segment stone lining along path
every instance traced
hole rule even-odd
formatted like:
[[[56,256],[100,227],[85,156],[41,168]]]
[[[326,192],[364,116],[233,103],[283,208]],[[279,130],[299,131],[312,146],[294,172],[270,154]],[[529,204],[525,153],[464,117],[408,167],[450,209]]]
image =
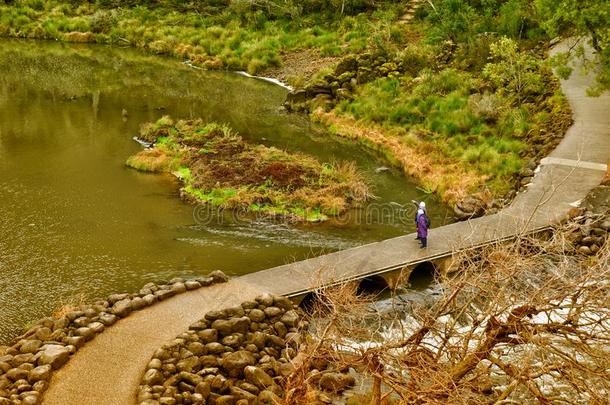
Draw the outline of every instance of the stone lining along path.
[[[589,75],[583,75],[577,66],[571,77],[560,84],[573,109],[574,123],[560,144],[540,168],[525,193],[519,194],[511,205],[497,214],[433,229],[430,233],[430,248],[420,251],[412,235],[396,238],[243,276],[227,283],[185,293],[133,314],[122,320],[79,350],[67,365],[54,374],[42,403],[48,405],[126,405],[135,403],[137,389],[150,358],[159,347],[185,330],[208,311],[234,306],[265,291],[280,295],[297,295],[308,291],[314,284],[340,282],[378,274],[410,264],[447,256],[456,251],[512,238],[519,234],[532,232],[546,228],[566,218],[569,212],[595,187],[600,183],[604,175],[600,165],[606,165],[610,159],[610,97],[608,92],[597,98],[586,97],[586,90],[595,80]],[[566,49],[571,45],[564,41],[557,50]],[[587,162],[580,166],[573,162]]]

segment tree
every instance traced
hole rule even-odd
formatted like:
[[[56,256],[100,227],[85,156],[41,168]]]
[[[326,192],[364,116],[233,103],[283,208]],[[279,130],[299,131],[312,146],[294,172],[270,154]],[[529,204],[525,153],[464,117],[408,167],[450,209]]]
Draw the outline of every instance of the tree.
[[[598,80],[601,90],[610,88],[610,2],[603,0],[536,0],[535,4],[541,16],[543,28],[552,36],[582,36],[590,39],[590,44],[597,54],[596,64],[598,68]]]

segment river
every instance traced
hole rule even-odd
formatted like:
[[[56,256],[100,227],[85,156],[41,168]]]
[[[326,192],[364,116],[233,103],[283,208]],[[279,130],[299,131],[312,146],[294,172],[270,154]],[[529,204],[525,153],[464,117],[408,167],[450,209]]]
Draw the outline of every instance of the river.
[[[143,54],[137,50],[42,41],[0,40],[0,342],[8,340],[33,321],[82,295],[86,300],[120,291],[135,291],[147,282],[200,274],[219,268],[231,275],[244,274],[299,259],[397,236],[413,230],[411,213],[398,210],[399,204],[408,205],[411,199],[426,199],[434,227],[445,222],[446,208],[420,190],[397,169],[377,170],[388,164],[375,154],[336,138],[311,123],[306,116],[287,113],[280,108],[287,90],[274,84],[228,72],[209,72],[193,69],[176,60]],[[354,160],[372,184],[378,198],[371,207],[351,211],[347,219],[320,224],[291,225],[267,220],[235,219],[228,215],[209,223],[194,213],[194,207],[180,200],[177,181],[170,176],[139,173],[124,166],[126,159],[142,147],[132,139],[141,124],[168,114],[176,118],[202,118],[230,124],[248,141],[311,154],[325,162]],[[366,220],[363,214],[378,211],[381,206],[385,215]]]

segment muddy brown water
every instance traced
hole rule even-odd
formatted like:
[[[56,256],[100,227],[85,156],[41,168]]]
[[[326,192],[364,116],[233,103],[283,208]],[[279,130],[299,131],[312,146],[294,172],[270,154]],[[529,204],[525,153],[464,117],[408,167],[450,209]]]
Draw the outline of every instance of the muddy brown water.
[[[445,222],[446,208],[416,187],[396,169],[377,170],[388,163],[360,147],[334,138],[301,115],[287,114],[280,108],[287,91],[280,86],[232,73],[207,72],[190,68],[176,60],[147,55],[134,50],[91,45],[68,45],[55,42],[0,40],[0,342],[9,340],[30,323],[82,295],[89,299],[120,291],[135,291],[147,282],[201,274],[218,268],[234,276],[312,256],[413,232],[412,211],[400,209],[412,199],[426,199],[434,226]],[[132,140],[141,123],[159,118],[166,113],[178,118],[202,118],[230,124],[250,141],[315,155],[324,162],[354,160],[370,181],[378,198],[370,207],[351,211],[344,219],[321,224],[293,225],[228,213],[214,214],[182,202],[178,194],[179,183],[171,176],[144,174],[124,167],[125,160],[142,147]]]

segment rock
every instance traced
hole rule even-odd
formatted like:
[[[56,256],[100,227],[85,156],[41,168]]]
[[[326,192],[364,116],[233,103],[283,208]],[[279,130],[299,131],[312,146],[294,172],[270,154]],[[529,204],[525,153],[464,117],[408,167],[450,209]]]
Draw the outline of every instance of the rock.
[[[281,322],[275,322],[273,325],[273,327],[279,337],[283,337],[286,336],[287,332],[287,328],[285,324]]]
[[[161,384],[164,380],[162,372],[156,369],[150,369],[146,371],[142,380],[145,385],[147,385],[152,386]]]
[[[596,241],[596,238],[592,236],[586,236],[581,240],[581,244],[587,246],[593,245]]]
[[[596,244],[594,244],[590,246],[590,250],[592,254],[596,254],[598,251],[599,253],[600,247]]]
[[[22,354],[18,354],[12,357],[12,359],[10,363],[13,367],[17,367],[25,363],[30,363],[34,361],[34,355],[30,353],[26,353]]]
[[[160,359],[154,358],[148,363],[147,368],[150,369],[157,369],[157,370],[161,369],[162,365],[162,361]]]
[[[318,383],[321,388],[327,391],[332,392],[342,392],[347,388],[355,384],[355,380],[353,376],[348,375],[340,373],[333,372],[329,372],[322,375]]]
[[[284,311],[277,307],[275,307],[271,306],[264,309],[264,312],[267,317],[272,318],[281,315]]]
[[[204,287],[208,286],[214,283],[214,279],[211,277],[200,277],[195,281],[197,281],[202,285],[200,286]]]
[[[260,322],[264,321],[265,317],[266,317],[264,312],[262,310],[258,309],[252,309],[248,315],[249,318],[254,322]]]
[[[198,357],[193,356],[179,361],[176,365],[177,370],[181,372],[188,372],[190,373],[196,371],[199,366],[200,368],[200,362]]]
[[[234,386],[230,388],[230,394],[234,396],[239,399],[243,399],[247,400],[247,404],[252,403],[257,400],[257,396],[245,390]]]
[[[199,336],[199,340],[203,343],[205,344],[218,341],[218,331],[215,329],[205,329],[203,330],[198,332],[197,335]]]
[[[293,364],[289,362],[288,363],[284,363],[280,364],[279,369],[279,374],[283,377],[287,377],[291,375],[294,372],[295,368]]]
[[[41,327],[36,331],[35,335],[36,339],[37,339],[44,342],[45,341],[49,340],[50,336],[52,335],[52,331],[50,328],[46,327]]]
[[[222,319],[226,317],[226,313],[224,311],[220,310],[212,310],[214,311],[210,311],[205,314],[204,318],[209,321],[214,321],[220,319]]]
[[[63,346],[51,344],[49,344],[42,347],[42,349],[38,362],[39,365],[44,365],[48,364],[54,369],[58,369],[66,363],[69,358],[70,354],[69,349]]]
[[[52,369],[51,365],[42,365],[44,366],[39,366],[35,368],[28,373],[28,381],[32,384],[39,381],[46,381],[49,379]]]
[[[160,405],[160,402],[156,400],[152,399],[147,399],[140,403],[139,405]]]
[[[223,338],[222,343],[223,344],[230,347],[235,348],[239,347],[243,342],[244,339],[242,334],[233,334],[227,336]]]
[[[215,402],[216,405],[235,405],[238,399],[231,395],[223,395],[219,397],[218,397]]]
[[[105,329],[105,327],[103,323],[99,322],[93,322],[89,324],[88,327],[93,330],[94,333],[98,334],[104,331]]]
[[[251,309],[255,309],[258,305],[259,304],[255,301],[243,301],[241,305],[244,310]]]
[[[147,306],[148,305],[147,303],[143,298],[139,297],[134,297],[131,301],[131,309],[134,311],[139,310]]]
[[[610,232],[610,219],[606,219],[608,220],[604,220],[600,225],[600,228],[604,229],[605,231]]]
[[[146,304],[148,306],[152,305],[158,301],[158,297],[156,295],[152,294],[148,294],[141,298],[143,299],[143,300]]]
[[[210,383],[206,381],[203,381],[196,385],[195,390],[196,393],[200,394],[203,398],[205,401],[210,396],[211,390]]]
[[[81,336],[88,340],[92,339],[95,335],[95,333],[92,328],[86,327],[82,327],[77,329],[76,329],[75,333],[77,336]]]
[[[179,282],[172,284],[171,289],[175,294],[180,294],[186,292],[186,287],[183,282]]]
[[[225,311],[227,317],[241,317],[245,315],[245,313],[244,309],[240,306],[238,306],[234,307],[226,308]]]
[[[121,293],[123,294],[113,294],[108,297],[108,301],[111,306],[113,306],[116,302],[124,300],[128,298],[129,296],[129,294],[125,293]]]
[[[111,310],[113,314],[114,314],[122,318],[128,316],[132,309],[131,306],[131,300],[129,299],[124,299],[119,301],[118,301],[113,305]]]
[[[99,314],[99,322],[106,326],[111,326],[119,319],[115,315],[104,312],[103,312]]]
[[[235,333],[240,333],[244,335],[248,332],[251,321],[248,317],[241,317],[239,318],[233,318],[226,320],[218,319],[212,323],[212,328],[217,330],[221,336],[226,336]]]
[[[26,396],[22,399],[21,405],[34,405],[38,404],[38,395],[35,395],[31,394]]]
[[[65,342],[67,345],[71,345],[78,348],[82,347],[85,343],[86,342],[86,338],[82,336],[71,336],[65,338]]]
[[[205,354],[205,345],[199,342],[192,342],[187,345],[187,349],[196,356],[199,356]]]
[[[42,345],[42,341],[35,339],[31,340],[26,340],[21,344],[20,349],[19,348],[20,353],[36,353],[38,350]]]
[[[237,378],[242,376],[244,372],[244,368],[247,366],[252,366],[256,363],[256,359],[252,353],[244,350],[240,350],[232,353],[227,354],[221,361],[221,365],[226,372],[229,377]]]
[[[194,388],[199,384],[203,382],[203,378],[200,376],[196,374],[187,372],[181,372],[179,375],[180,380],[185,382],[190,385],[193,386],[192,392],[194,392]]]
[[[173,297],[175,294],[175,292],[171,290],[159,290],[155,292],[154,293],[154,294],[157,298],[159,301],[164,300],[168,298]]]
[[[305,103],[308,99],[308,92],[302,89],[298,89],[300,90],[295,90],[288,93],[286,97],[285,104],[285,105],[289,106],[295,104],[300,104]]]
[[[487,208],[487,205],[479,198],[473,195],[466,197],[457,203],[454,208],[454,212],[460,220],[472,218],[477,217],[484,215]]]
[[[260,368],[253,366],[246,366],[244,369],[245,380],[260,389],[263,390],[272,386],[273,386],[274,382],[272,377]]]
[[[220,270],[215,270],[208,275],[208,277],[211,277],[214,283],[224,283],[229,281],[229,277],[223,272]]]
[[[295,310],[291,310],[287,312],[281,317],[281,322],[285,324],[286,326],[290,327],[294,327],[297,325],[298,321],[300,318],[296,311]]]
[[[201,287],[201,285],[198,281],[192,280],[188,280],[190,281],[186,281],[184,284],[187,290],[193,290],[197,289]]]
[[[578,252],[581,254],[586,255],[590,255],[592,253],[590,248],[587,246],[581,246],[578,248]]]
[[[7,378],[8,378],[13,381],[17,381],[19,380],[26,379],[28,376],[28,371],[25,370],[20,368],[14,368],[12,369],[11,369],[5,374]]]
[[[255,299],[259,304],[265,306],[265,307],[273,305],[274,299],[272,295],[268,293],[264,293],[255,298]]]

